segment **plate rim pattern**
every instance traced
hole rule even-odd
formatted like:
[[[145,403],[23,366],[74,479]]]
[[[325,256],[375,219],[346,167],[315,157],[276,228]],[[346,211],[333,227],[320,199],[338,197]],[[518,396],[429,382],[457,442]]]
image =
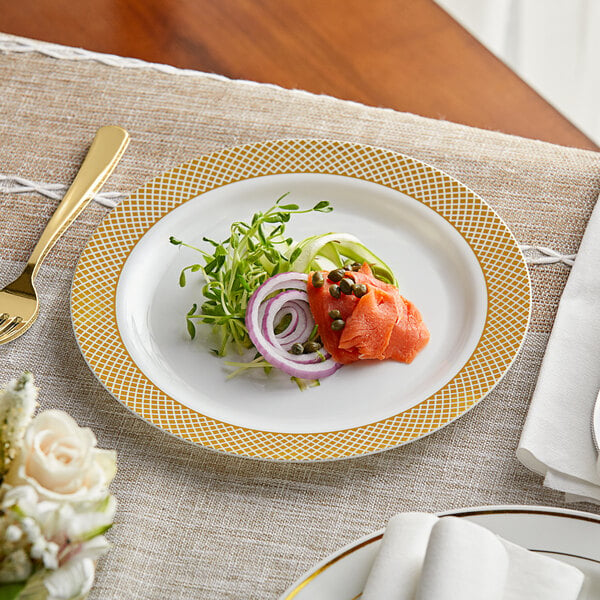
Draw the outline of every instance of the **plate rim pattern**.
[[[529,273],[519,246],[506,224],[488,204],[463,184],[433,166],[394,151],[358,143],[318,139],[286,139],[253,143],[212,152],[165,172],[135,191],[108,214],[88,242],[77,264],[71,292],[71,312],[76,339],[87,364],[109,392],[127,407],[152,424],[180,438],[222,452],[254,458],[283,461],[310,461],[338,459],[370,454],[406,444],[438,430],[470,410],[495,387],[515,359],[524,340],[532,308]],[[316,173],[345,176],[379,184],[398,191],[425,205],[447,220],[464,238],[479,261],[486,283],[488,302],[487,318],[481,338],[471,357],[449,383],[413,407],[390,417],[349,429],[319,433],[294,433],[261,431],[220,421],[192,410],[165,394],[145,376],[129,355],[118,330],[115,309],[118,280],[125,263],[134,246],[156,222],[183,203],[213,189],[250,178],[287,173]]]

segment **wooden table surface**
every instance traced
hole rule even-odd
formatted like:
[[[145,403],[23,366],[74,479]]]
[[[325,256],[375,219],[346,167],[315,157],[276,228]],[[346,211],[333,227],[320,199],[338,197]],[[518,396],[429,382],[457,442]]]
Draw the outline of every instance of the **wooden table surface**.
[[[576,147],[598,150],[597,146],[486,49],[431,0],[51,0],[0,0],[0,31],[93,50],[222,74],[229,77],[273,83],[289,88],[298,88],[365,103]]]

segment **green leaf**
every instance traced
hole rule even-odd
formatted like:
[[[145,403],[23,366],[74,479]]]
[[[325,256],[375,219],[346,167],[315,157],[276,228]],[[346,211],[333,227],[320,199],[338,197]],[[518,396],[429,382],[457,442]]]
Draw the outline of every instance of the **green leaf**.
[[[170,236],[169,240],[171,244],[176,245],[181,245],[182,243],[182,241],[178,240],[172,236]]]
[[[280,208],[283,210],[289,210],[293,211],[295,210],[299,210],[299,206],[296,204],[289,204],[285,205],[280,205]]]
[[[194,303],[189,311],[188,310],[187,316],[190,316],[196,313],[197,309],[197,304]]]
[[[9,510],[13,512],[21,518],[25,518],[27,516],[25,512],[23,510],[18,504],[13,504],[15,505],[10,506]]]
[[[278,252],[275,250],[271,248],[265,248],[264,252],[266,257],[268,258],[271,263],[275,264],[280,261],[280,256]]]
[[[108,495],[98,502],[94,509],[95,512],[105,512],[105,511],[111,503],[111,497],[112,496]]]
[[[186,323],[187,329],[189,335],[192,340],[195,339],[196,331],[196,329],[194,323],[190,319],[186,319]]]
[[[249,285],[244,276],[242,276],[239,272],[236,276],[236,281],[247,291],[252,293],[252,289]]]
[[[285,227],[282,223],[275,228],[271,231],[270,238],[275,238],[284,231]]]
[[[218,302],[220,298],[220,295],[218,291],[212,290],[210,289],[204,292],[203,293],[203,294],[207,301],[211,301]]]
[[[213,301],[213,304],[218,303],[221,297],[221,293],[223,293],[219,290],[215,290],[211,289],[204,293],[204,295],[207,301]]]
[[[290,266],[291,265],[292,265],[302,252],[302,248],[301,247],[297,247],[292,253],[289,259]]]
[[[211,316],[219,315],[223,314],[221,306],[214,303],[206,302],[202,304],[202,313],[206,315]]]
[[[10,583],[0,584],[0,600],[17,600],[20,593],[24,588],[27,582],[20,582],[18,583]]]
[[[208,263],[205,268],[205,273],[210,274],[214,273],[220,269],[223,264],[225,260],[225,255],[220,255],[222,256],[218,256]]]
[[[186,284],[185,269],[183,269],[180,274],[179,279],[179,285],[180,287],[184,287]]]
[[[266,246],[268,245],[267,239],[262,226],[260,224],[257,230],[258,235],[262,244]]]
[[[328,201],[319,201],[313,208],[314,211],[325,212],[331,212],[333,209]]]
[[[217,257],[217,266],[215,270],[217,271],[220,270],[224,263],[225,263],[226,255],[222,255]]]
[[[101,535],[107,531],[112,527],[112,523],[100,526],[99,526],[85,533],[78,537],[76,541],[81,542],[88,541],[100,535]]]

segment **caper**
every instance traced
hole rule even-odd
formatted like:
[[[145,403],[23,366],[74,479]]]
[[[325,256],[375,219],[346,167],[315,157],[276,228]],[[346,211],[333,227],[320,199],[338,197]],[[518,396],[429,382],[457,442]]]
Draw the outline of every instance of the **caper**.
[[[343,268],[339,268],[341,269],[336,269],[329,272],[328,275],[328,279],[336,283],[340,281],[341,281],[344,276],[345,272]]]
[[[348,295],[352,294],[354,286],[355,285],[353,280],[349,278],[344,277],[340,282],[339,284],[340,290],[341,292]]]
[[[330,317],[331,318],[335,320],[336,319],[340,319],[341,317],[341,312],[338,310],[332,310],[328,313]]]
[[[330,295],[334,298],[339,298],[341,294],[339,285],[333,285],[329,286],[329,291]]]
[[[333,321],[331,325],[331,329],[335,331],[338,331],[344,328],[345,324],[344,320],[340,319],[338,319]]]
[[[312,278],[312,285],[317,288],[323,287],[324,283],[324,278],[321,272],[317,271],[313,273]]]
[[[362,265],[360,263],[356,262],[355,262],[351,264],[350,269],[351,270],[355,272],[359,271]]]
[[[320,343],[318,343],[315,341],[309,341],[304,344],[304,353],[313,353],[319,351],[322,347]]]
[[[347,271],[352,271],[352,264],[354,263],[349,262],[344,265],[344,270]]]
[[[356,284],[353,289],[354,295],[359,298],[363,296],[367,293],[368,290],[366,285],[364,284]]]
[[[295,355],[300,355],[304,353],[304,345],[300,343],[296,343],[292,345],[291,349],[291,353]]]

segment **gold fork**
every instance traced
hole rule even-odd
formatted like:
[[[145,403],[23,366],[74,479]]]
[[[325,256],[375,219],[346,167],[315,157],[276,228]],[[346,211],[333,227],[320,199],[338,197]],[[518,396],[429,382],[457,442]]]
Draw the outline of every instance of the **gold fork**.
[[[53,245],[87,205],[92,198],[101,188],[114,169],[124,152],[129,142],[129,134],[122,128],[115,126],[106,126],[99,129],[77,175],[48,223],[30,256],[23,272],[17,279],[0,290],[0,345],[21,336],[36,320],[39,309],[39,304],[34,281],[42,262]]]

